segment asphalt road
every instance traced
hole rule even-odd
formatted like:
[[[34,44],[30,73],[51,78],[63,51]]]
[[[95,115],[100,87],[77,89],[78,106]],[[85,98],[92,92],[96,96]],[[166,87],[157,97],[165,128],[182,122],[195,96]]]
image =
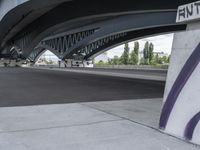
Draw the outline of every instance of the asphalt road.
[[[155,98],[159,98],[163,96],[164,90],[164,82],[133,79],[124,78],[107,76],[100,75],[84,74],[68,72],[48,70],[44,70],[23,68],[0,68],[0,107],[15,106],[39,105],[46,104],[55,104],[68,103],[81,102],[102,101],[121,100],[136,99]]]
[[[67,68],[69,70],[76,70],[81,71],[81,70],[85,71],[85,70],[89,71],[93,71],[113,73],[122,73],[129,74],[144,75],[159,76],[161,76],[166,77],[167,75],[167,70],[162,69],[158,70],[158,69],[153,70],[149,69],[150,70],[144,69],[119,69],[103,68],[78,68],[74,67],[72,68]],[[65,69],[66,69],[66,68],[62,68]]]

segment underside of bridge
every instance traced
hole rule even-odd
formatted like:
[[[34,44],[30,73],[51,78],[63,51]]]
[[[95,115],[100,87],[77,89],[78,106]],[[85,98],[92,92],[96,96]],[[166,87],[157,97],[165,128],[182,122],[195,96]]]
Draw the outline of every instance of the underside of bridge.
[[[7,7],[11,9],[4,10],[4,13],[0,13],[1,17],[0,26],[0,58],[13,58],[28,59],[35,62],[40,55],[47,49],[52,52],[62,60],[69,59],[87,60],[109,49],[126,41],[152,35],[178,31],[187,29],[185,24],[176,24],[175,21],[178,5],[184,4],[187,0],[177,1],[167,1],[157,0],[150,2],[147,0],[138,0],[134,1],[128,0],[115,2],[114,0],[107,1],[103,0],[95,1],[87,0],[83,1],[77,0],[47,0],[41,1],[37,0],[21,1],[12,0],[12,3],[5,0],[1,0],[0,4],[2,8]]]

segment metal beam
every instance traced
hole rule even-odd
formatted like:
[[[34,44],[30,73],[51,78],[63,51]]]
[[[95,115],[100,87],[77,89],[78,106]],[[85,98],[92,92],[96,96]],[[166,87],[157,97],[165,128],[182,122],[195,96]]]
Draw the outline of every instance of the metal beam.
[[[32,50],[32,52],[28,58],[30,61],[35,63],[39,58],[46,50],[46,49],[42,47],[37,47],[39,48],[35,48],[33,52]]]
[[[75,45],[82,40],[83,40],[88,37],[95,33],[97,29],[95,28],[96,29],[92,29],[84,31],[71,34],[68,34],[64,35],[64,34],[57,36],[55,36],[47,38],[41,42],[40,43],[40,47],[44,47],[50,50],[54,53],[60,58],[62,59],[63,55],[66,51]]]
[[[154,0],[150,4],[148,0],[134,0],[135,6],[132,0],[118,0],[120,1],[112,0],[95,0],[95,2],[91,0],[42,0],[30,0],[18,6],[8,13],[0,23],[0,43],[0,49],[4,49],[7,45],[12,46],[18,46],[22,51],[24,56],[28,57],[33,49],[46,37],[56,33],[61,32],[60,33],[72,30],[96,23],[112,19],[116,17],[137,14],[150,14],[153,12],[167,12],[174,11],[174,18],[176,15],[176,11],[178,6],[186,3],[196,1],[194,0],[181,0],[183,1],[175,0],[170,0],[166,1],[160,0]],[[115,32],[107,34],[105,33],[104,37],[116,34]],[[121,22],[119,22],[113,23],[110,25],[117,24]],[[162,20],[167,19],[163,16]],[[149,21],[154,23],[154,20]],[[125,32],[119,30],[118,32]],[[102,34],[99,38],[102,38]],[[102,26],[99,28],[103,28]]]
[[[124,42],[128,42],[133,40],[137,40],[141,38],[143,38],[150,35],[157,35],[163,33],[168,33],[180,31],[187,29],[185,25],[180,26],[174,25],[176,26],[172,25],[174,26],[160,27],[152,28],[140,30],[128,32],[127,31],[126,36],[121,37],[109,42],[110,43],[105,43],[104,45],[100,46],[97,48],[93,49],[86,55],[85,55],[84,59],[87,60],[92,59],[104,52],[107,51],[112,48],[120,45],[124,43]],[[84,49],[86,49],[85,47]]]
[[[48,36],[52,33],[57,30],[69,30],[73,29],[93,23],[101,20],[110,19],[117,16],[122,15],[142,13],[150,13],[153,11],[167,11],[172,10],[175,12],[178,6],[185,3],[189,1],[184,0],[180,1],[168,0],[169,1],[157,0],[151,2],[150,4],[148,0],[136,0],[137,5],[133,5],[133,0],[119,1],[110,0],[109,2],[104,0],[90,1],[91,0],[86,1],[82,1],[76,0],[78,1],[67,2],[60,5],[52,9],[42,16],[37,18],[33,19],[31,24],[30,24],[20,29],[23,29],[14,36],[10,34],[3,43],[14,43],[20,39],[24,39],[23,36],[27,33],[31,34],[31,40],[24,45],[22,49],[24,56],[28,56],[31,52],[38,44],[41,40]],[[74,10],[79,10],[75,14]],[[55,17],[54,21],[51,20]],[[34,0],[30,0],[31,3]],[[113,3],[115,4],[113,8]],[[27,2],[29,5],[31,4]],[[40,5],[40,3],[37,4]]]
[[[70,58],[76,53],[87,46],[87,45],[94,46],[97,42],[97,41],[105,39],[108,37],[112,37],[119,34],[120,33],[124,33],[133,31],[142,30],[141,31],[145,29],[152,28],[160,27],[160,33],[165,32],[167,31],[163,30],[162,32],[162,28],[164,29],[169,26],[172,26],[176,24],[175,21],[176,16],[175,15],[176,13],[172,11],[173,12],[169,11],[170,12],[158,12],[146,13],[130,15],[122,16],[116,18],[108,21],[106,21],[99,25],[101,28],[91,36],[87,37],[76,44],[72,47],[67,50],[63,55],[63,59],[67,59]],[[176,25],[179,26],[183,26],[181,25]],[[175,30],[177,29],[176,27]]]

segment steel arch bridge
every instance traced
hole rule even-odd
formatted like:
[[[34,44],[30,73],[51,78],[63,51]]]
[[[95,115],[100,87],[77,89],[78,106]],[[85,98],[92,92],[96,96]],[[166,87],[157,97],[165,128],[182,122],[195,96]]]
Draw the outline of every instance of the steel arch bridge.
[[[96,0],[95,2],[91,0],[45,0],[41,1],[37,0],[24,0],[20,1],[14,0],[9,1],[5,0],[1,0],[0,3],[0,15],[0,57],[15,58],[16,56],[22,59],[29,59],[34,62],[47,49],[52,52],[61,59],[76,59],[87,60],[103,52],[108,49],[126,41],[152,35],[183,30],[187,29],[185,24],[176,24],[175,20],[176,20],[177,7],[182,4],[195,1],[196,0],[167,0],[169,1],[157,0],[151,1],[151,3],[147,0],[133,0],[118,1],[110,0],[109,2],[104,0]],[[16,49],[15,53],[12,53],[13,49]]]

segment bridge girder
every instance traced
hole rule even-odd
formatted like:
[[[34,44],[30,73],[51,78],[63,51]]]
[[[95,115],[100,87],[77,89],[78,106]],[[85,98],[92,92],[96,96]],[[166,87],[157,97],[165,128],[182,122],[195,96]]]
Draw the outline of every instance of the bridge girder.
[[[43,0],[42,2],[39,0],[30,0],[25,2],[8,12],[2,20],[0,20],[0,28],[4,30],[0,31],[0,50],[8,46],[14,46],[22,50],[22,54],[27,59],[34,49],[44,39],[49,36],[54,35],[58,33],[66,32],[77,29],[81,29],[83,27],[88,25],[92,25],[100,22],[106,22],[122,16],[144,14],[146,15],[154,13],[173,12],[173,26],[175,23],[176,11],[178,6],[189,2],[187,0],[181,0],[183,1],[175,0],[170,0],[166,1],[160,0],[154,0],[150,4],[148,0],[136,0],[133,2],[138,4],[134,6],[132,0],[119,1],[111,0],[109,2],[106,0],[96,0],[95,2],[91,0]],[[103,30],[97,33],[102,35],[97,35],[90,36],[81,42],[78,42],[77,47],[73,46],[70,53],[73,54],[74,52],[83,48],[87,45],[96,41],[103,38],[120,33],[126,32],[126,29],[120,29],[113,31],[116,27],[109,27],[112,32],[106,33],[108,29],[103,26],[98,27]],[[160,15],[163,21],[166,19],[165,16]],[[149,23],[153,22],[158,20],[149,20]],[[120,22],[110,24],[110,26],[114,24],[120,24]],[[190,0],[192,2],[196,0]],[[137,29],[140,29],[139,25]],[[68,55],[66,52],[66,58]],[[129,23],[127,21],[127,26]]]
[[[21,55],[21,51],[15,47],[9,47],[9,48],[4,51],[4,52],[0,54],[0,58],[11,59],[17,59],[15,60],[20,59],[26,59],[22,57],[24,56]]]
[[[54,36],[46,39],[40,42],[40,47],[43,47],[50,50],[54,53],[61,59],[63,58],[63,54],[67,52],[68,50],[69,49],[75,45],[79,42],[95,33],[97,29],[95,28],[96,29],[92,29],[75,33],[63,35],[63,34],[60,36]]]
[[[0,51],[4,48],[9,44],[10,46],[11,43],[7,42],[15,36],[20,32],[22,32],[25,27],[30,25],[35,19],[37,19],[46,13],[60,4],[64,2],[70,1],[72,0],[42,0],[44,1],[38,0],[1,0],[0,3]]]
[[[84,57],[85,60],[89,60],[94,58],[104,52],[112,48],[120,45],[126,42],[128,42],[132,40],[136,40],[141,38],[144,37],[151,35],[157,35],[161,33],[169,33],[178,31],[185,30],[186,26],[184,25],[180,26],[176,26],[172,25],[172,26],[161,27],[157,27],[153,28],[145,29],[134,31],[126,32],[122,34],[124,35],[114,35],[118,37],[113,39],[109,37],[106,38],[112,39],[108,42],[104,42],[106,43],[99,45],[98,43],[106,39],[102,39],[100,40],[95,42],[88,45],[82,49],[83,53],[85,51],[87,51],[85,56]],[[92,44],[96,44],[96,46],[93,46],[92,48]]]
[[[19,45],[25,57],[28,57],[31,52],[38,44],[41,41],[46,37],[55,32],[60,32],[68,30],[68,31],[88,24],[92,24],[98,21],[107,19],[111,19],[120,15],[138,13],[144,12],[161,11],[166,11],[173,10],[175,13],[178,6],[179,5],[189,2],[186,0],[178,1],[170,0],[166,1],[160,0],[156,0],[151,2],[150,4],[148,0],[134,0],[137,5],[133,5],[133,0],[118,1],[110,0],[110,2],[103,0],[92,1],[90,0],[77,0],[75,1],[73,0],[69,2],[66,0],[61,0],[57,1],[53,0],[49,5],[48,0],[43,0],[41,5],[41,1],[37,0],[29,0],[29,1],[21,5],[17,8],[11,11],[16,12],[16,19],[14,16],[14,14],[8,15],[10,17],[5,17],[4,20],[7,18],[11,19],[13,16],[13,20],[21,18],[21,20],[17,22],[13,22],[10,30],[6,33],[0,34],[4,39],[0,38],[1,48],[7,44]],[[33,10],[31,18],[28,13],[22,10]],[[27,17],[18,17],[20,10],[25,14],[21,14],[22,16],[24,15]],[[41,12],[42,8],[46,8],[46,12]],[[37,12],[39,14],[33,14]],[[194,0],[190,0],[191,2]],[[76,11],[73,10],[80,10]]]
[[[146,14],[147,13],[141,13],[130,15],[125,15],[114,18],[110,20],[97,23],[91,26],[85,27],[87,30],[75,33],[68,33],[64,34],[62,33],[57,35],[51,36],[47,38],[40,43],[40,46],[49,49],[61,59],[72,59],[78,57],[81,59],[87,59],[92,56],[107,48],[122,42],[129,40],[160,33],[172,32],[186,29],[186,25],[176,25],[174,20],[175,20],[175,11],[169,11],[167,12],[154,12]],[[150,20],[156,20],[153,22]],[[77,29],[78,32],[81,29]],[[163,17],[165,18],[163,21]]]
[[[46,49],[42,47],[39,47],[35,48],[29,56],[28,58],[31,62],[35,63],[39,58],[46,50]]]
[[[59,58],[64,60],[67,59],[84,60],[88,60],[92,59],[102,53],[125,42],[133,40],[133,39],[136,40],[142,37],[145,37],[149,35],[156,35],[161,33],[169,33],[178,31],[185,30],[186,26],[184,25],[171,25],[173,26],[159,27],[152,28],[146,29],[144,29],[133,31],[121,33],[114,35],[109,36],[101,39],[94,42],[87,42],[90,43],[83,48],[73,52],[75,53],[69,57],[64,57],[56,52],[56,50],[51,48],[50,46],[40,45],[41,47],[39,48],[44,49],[40,51],[42,52],[38,52],[38,49],[35,49],[31,54],[29,58],[33,58],[31,60],[34,62],[36,62],[39,57],[42,53],[48,49],[49,50],[53,53]],[[59,44],[58,42],[56,43]],[[59,47],[58,45],[56,46]]]
[[[88,54],[89,51],[94,51],[91,49],[96,49],[92,47],[94,47],[98,48],[106,45],[110,42],[117,41],[118,38],[123,34],[122,38],[123,37],[127,36],[125,34],[129,32],[133,32],[139,30],[141,31],[139,32],[143,32],[143,29],[149,29],[159,27],[159,32],[162,33],[167,32],[166,30],[168,29],[168,32],[173,31],[181,30],[177,27],[180,26],[184,26],[180,25],[175,26],[175,14],[177,14],[173,11],[169,11],[167,12],[152,12],[147,14],[145,13],[140,13],[131,15],[121,16],[99,24],[99,30],[93,34],[91,36],[87,37],[76,44],[72,47],[67,50],[63,55],[63,59],[68,58],[75,54],[80,50],[84,51]],[[143,36],[148,35],[154,34],[155,33],[148,34],[150,33],[143,33]],[[132,38],[137,38],[141,37],[139,33],[138,36],[136,35]],[[174,30],[170,27],[174,25]],[[186,29],[186,25],[185,28],[180,28],[182,29]]]

